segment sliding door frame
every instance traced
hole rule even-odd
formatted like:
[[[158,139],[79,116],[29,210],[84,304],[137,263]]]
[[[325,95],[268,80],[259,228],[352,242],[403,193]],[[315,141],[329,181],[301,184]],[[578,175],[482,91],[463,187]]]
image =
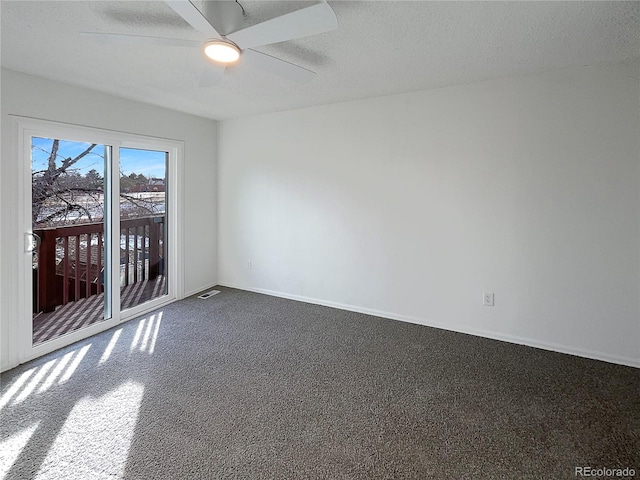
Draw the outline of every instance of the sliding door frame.
[[[12,332],[16,334],[13,345],[17,345],[20,364],[115,326],[123,322],[184,297],[183,252],[183,163],[184,143],[179,141],[48,121],[23,117],[14,117],[17,129],[15,150],[17,161],[22,162],[18,187],[19,209],[19,226],[18,233],[21,237],[19,245],[23,245],[21,267],[18,273],[18,281],[21,288],[17,318],[13,320]],[[105,208],[109,224],[104,227],[111,232],[111,259],[120,259],[120,221],[119,158],[120,148],[134,148],[167,152],[167,192],[166,211],[168,242],[166,267],[168,286],[168,293],[159,298],[139,305],[121,312],[120,301],[120,261],[111,261],[110,310],[112,317],[36,346],[32,345],[32,271],[30,242],[32,233],[31,192],[31,142],[33,137],[56,138],[81,142],[97,143],[111,148],[111,161],[107,163],[106,181],[111,181],[111,197],[106,197],[110,203]]]

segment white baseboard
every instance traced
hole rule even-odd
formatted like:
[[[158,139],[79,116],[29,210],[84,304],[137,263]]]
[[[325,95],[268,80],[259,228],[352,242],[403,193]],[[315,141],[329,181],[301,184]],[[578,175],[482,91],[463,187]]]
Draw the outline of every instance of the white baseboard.
[[[264,289],[241,286],[219,281],[216,285],[247,291],[314,304],[385,318],[466,334],[547,350],[611,363],[640,368],[640,359],[611,355],[606,353],[587,350],[565,345],[542,341],[485,330],[460,327],[453,328],[421,318],[402,315],[391,312],[377,310],[346,304]]]

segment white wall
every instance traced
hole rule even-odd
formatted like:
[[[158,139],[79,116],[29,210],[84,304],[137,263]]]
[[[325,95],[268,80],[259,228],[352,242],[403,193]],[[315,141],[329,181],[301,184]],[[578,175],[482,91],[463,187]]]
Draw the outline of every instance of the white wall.
[[[334,306],[617,362],[640,366],[640,76],[638,62],[577,68],[427,91],[225,121],[219,125],[218,177],[219,283]],[[495,308],[481,306],[483,290],[495,292]]]
[[[9,319],[17,316],[17,275],[21,248],[16,207],[19,201],[17,191],[19,160],[12,155],[12,134],[9,115],[18,115],[67,123],[183,141],[185,145],[184,156],[184,212],[184,251],[185,293],[189,294],[215,284],[217,279],[216,244],[215,192],[216,174],[216,122],[59,83],[3,69],[1,73],[2,127],[2,157],[0,167],[2,231],[0,254],[2,262],[0,300],[1,365],[3,370],[16,364],[16,352],[11,350],[12,334]]]

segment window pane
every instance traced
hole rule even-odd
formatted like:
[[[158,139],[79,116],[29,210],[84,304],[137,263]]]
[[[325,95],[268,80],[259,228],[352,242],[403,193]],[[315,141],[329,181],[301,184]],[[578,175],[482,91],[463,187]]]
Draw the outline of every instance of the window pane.
[[[106,319],[105,308],[105,271],[109,270],[105,265],[105,182],[108,146],[58,139],[33,137],[31,147],[32,185],[32,229],[40,243],[33,250],[33,344],[36,345]]]
[[[167,226],[166,207],[167,203],[166,190],[168,152],[127,148],[120,148],[120,269],[121,309],[124,310],[167,294],[168,288],[166,273],[167,258],[166,231]]]

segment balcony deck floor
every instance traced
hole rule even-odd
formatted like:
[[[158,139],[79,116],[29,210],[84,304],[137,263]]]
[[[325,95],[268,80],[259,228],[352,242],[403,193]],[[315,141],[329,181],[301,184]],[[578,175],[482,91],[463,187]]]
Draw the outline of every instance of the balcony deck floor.
[[[53,312],[40,314],[33,319],[33,346],[37,345],[104,320],[103,316],[104,308],[104,295],[103,293],[86,298],[59,307]],[[162,275],[153,280],[141,281],[121,288],[121,308],[124,310],[161,296],[165,290],[166,278]]]

